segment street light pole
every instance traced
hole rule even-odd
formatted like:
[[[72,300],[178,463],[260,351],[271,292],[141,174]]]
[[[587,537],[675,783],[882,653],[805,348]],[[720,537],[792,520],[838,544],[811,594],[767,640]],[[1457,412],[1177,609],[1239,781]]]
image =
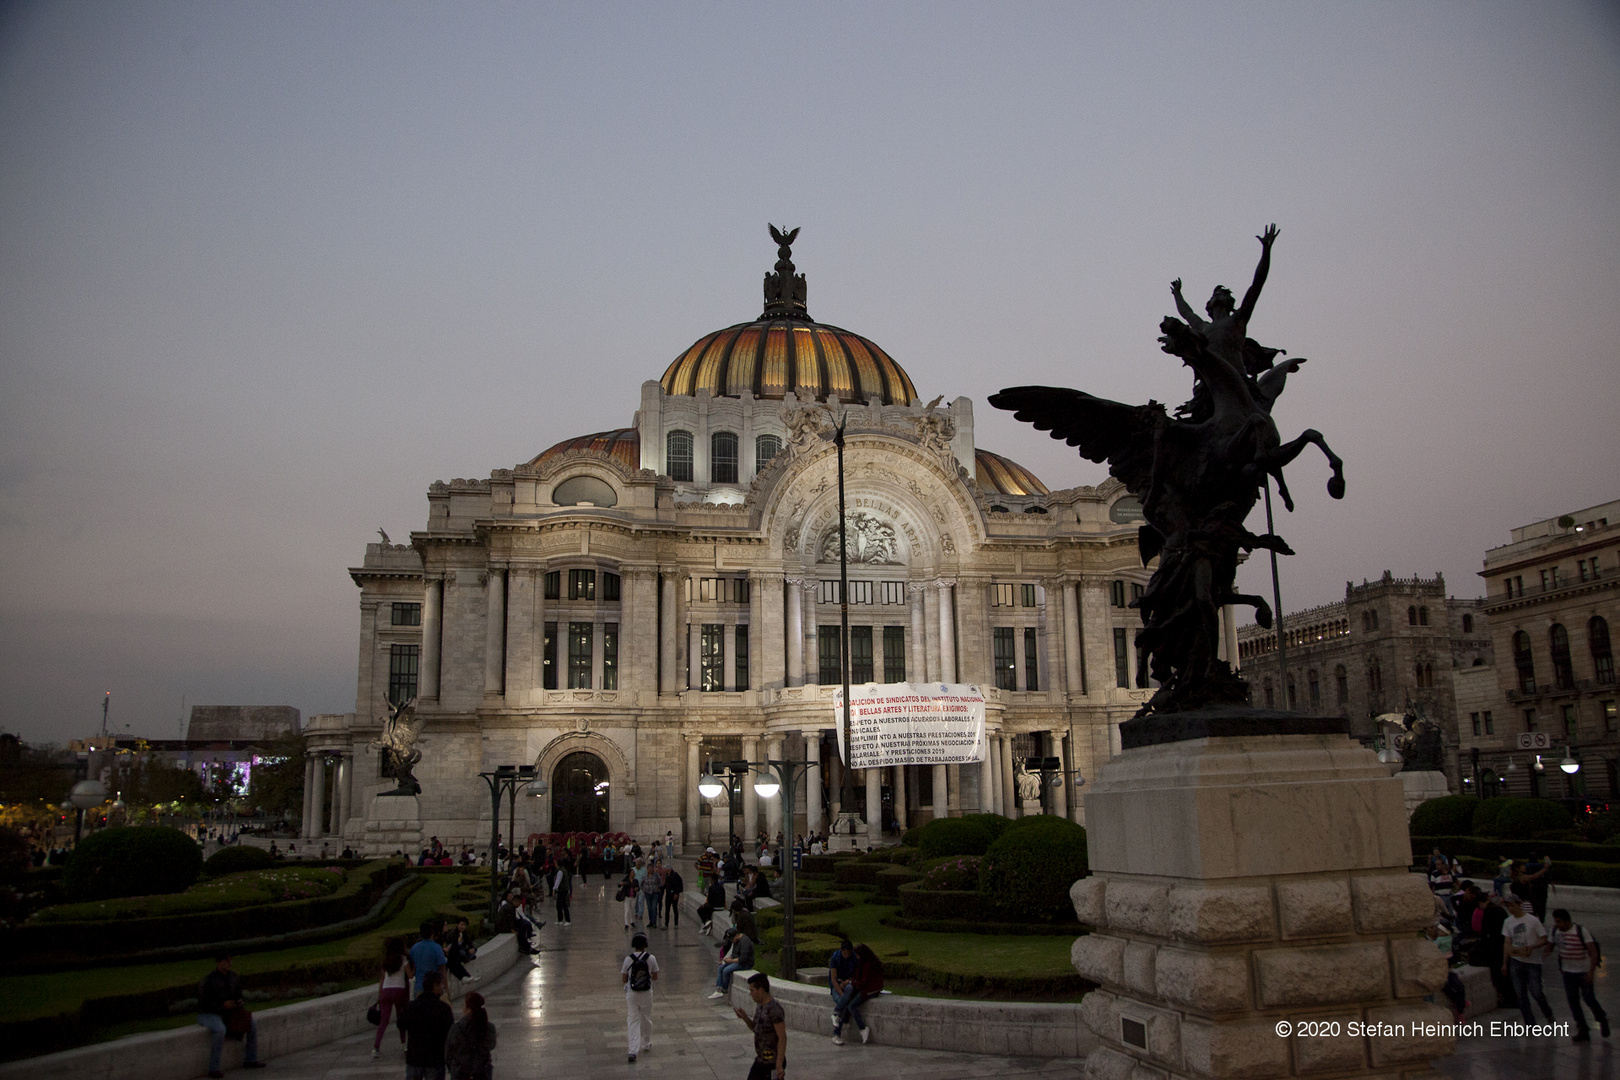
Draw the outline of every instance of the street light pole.
[[[491,876],[489,910],[489,917],[492,925],[497,912],[499,900],[498,848],[499,844],[499,810],[503,793],[507,794],[512,803],[513,829],[515,825],[516,787],[520,781],[533,781],[535,774],[535,766],[502,765],[492,772],[482,772],[478,774],[486,783],[490,789],[492,810],[489,867]]]
[[[840,593],[840,664],[843,690],[842,725],[842,742],[845,749],[841,772],[843,777],[841,811],[848,816],[852,849],[858,847],[855,832],[853,774],[849,764],[852,758],[850,716],[851,648],[848,611],[847,534],[845,484],[845,431],[848,415],[847,411],[841,415],[835,430],[834,441],[837,452],[837,472],[839,511]],[[869,827],[873,808],[868,807],[867,811]]]
[[[784,834],[784,842],[779,848],[778,853],[782,866],[783,902],[783,942],[780,954],[781,961],[779,977],[797,981],[797,956],[794,921],[796,881],[796,870],[787,836],[791,831],[790,827]],[[795,806],[798,781],[801,774],[807,775],[812,762],[803,761],[767,759],[759,762],[745,762],[733,763],[745,766],[744,773],[750,769],[768,777],[775,777],[778,782],[778,790],[765,796],[781,798],[785,816],[791,821],[791,808]]]

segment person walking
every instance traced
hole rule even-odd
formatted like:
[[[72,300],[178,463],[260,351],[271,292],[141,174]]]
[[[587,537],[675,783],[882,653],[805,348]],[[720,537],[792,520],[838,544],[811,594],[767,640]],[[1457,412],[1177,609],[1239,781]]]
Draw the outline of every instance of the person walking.
[[[632,872],[636,884],[635,905],[635,913],[632,919],[632,925],[648,923],[646,914],[649,885],[649,869],[646,859],[638,855],[633,857],[627,855],[627,860],[633,867]]]
[[[489,1020],[483,996],[475,990],[465,995],[463,1014],[450,1028],[445,1041],[444,1054],[449,1080],[492,1080],[493,1074],[492,1054],[497,1042],[496,1028]]]
[[[441,996],[445,983],[445,973],[436,969],[423,977],[421,993],[406,1007],[404,1021],[407,1037],[406,1062],[406,1080],[445,1080],[445,1047],[447,1035],[454,1022],[453,1011]]]
[[[391,937],[385,940],[379,983],[378,1002],[380,1018],[376,1029],[372,1058],[380,1057],[380,1046],[391,1017],[398,1023],[401,1043],[406,1039],[403,1025],[404,1011],[410,1000],[412,970],[406,957],[403,938]]]
[[[559,861],[552,879],[557,921],[560,926],[566,927],[571,925],[571,901],[573,890],[573,860],[565,857]]]
[[[673,921],[675,928],[679,926],[680,903],[684,889],[684,882],[677,868],[671,864],[664,882],[664,923],[667,929]]]
[[[642,886],[647,928],[655,928],[659,925],[662,902],[664,870],[658,859],[654,857],[646,869]]]
[[[616,896],[622,903],[624,927],[626,931],[631,930],[633,921],[636,915],[639,888],[633,868],[627,871],[619,883]]]
[[[1527,1025],[1533,1023],[1531,1000],[1538,1004],[1547,1020],[1554,1020],[1554,1015],[1542,989],[1542,958],[1547,936],[1541,921],[1528,911],[1520,899],[1513,897],[1506,902],[1509,917],[1503,924],[1502,935],[1506,944],[1504,962],[1509,972],[1522,1017]]]
[[[1552,912],[1554,927],[1552,940],[1567,998],[1576,1025],[1575,1042],[1590,1042],[1590,1031],[1581,1004],[1583,999],[1599,1023],[1601,1035],[1606,1039],[1610,1036],[1610,1024],[1605,1011],[1596,999],[1593,988],[1594,968],[1601,963],[1601,955],[1596,942],[1589,937],[1582,926],[1573,923],[1567,909],[1559,908]]]
[[[244,1069],[260,1069],[266,1067],[258,1058],[256,1021],[245,1007],[241,979],[232,970],[232,957],[227,953],[218,953],[215,962],[215,970],[204,976],[198,987],[198,1025],[206,1028],[210,1034],[208,1077],[217,1079],[222,1077],[221,1062],[225,1037],[228,1032],[245,1035]]]
[[[735,1008],[734,1012],[754,1034],[755,1059],[746,1080],[785,1080],[785,1065],[787,1049],[787,1033],[785,1023],[785,1009],[772,997],[768,975],[757,972],[748,978],[749,993],[755,1007],[752,1017],[741,1008]]]
[[[639,1054],[650,1050],[653,1026],[652,1013],[652,985],[659,975],[658,960],[648,950],[648,939],[644,933],[639,932],[632,936],[630,953],[626,955],[621,965],[621,978],[626,994],[628,1061],[634,1064]]]
[[[434,927],[431,920],[423,920],[419,927],[419,939],[412,947],[409,954],[414,974],[414,989],[418,995],[423,991],[426,977],[445,968],[447,961],[446,953],[434,938]]]

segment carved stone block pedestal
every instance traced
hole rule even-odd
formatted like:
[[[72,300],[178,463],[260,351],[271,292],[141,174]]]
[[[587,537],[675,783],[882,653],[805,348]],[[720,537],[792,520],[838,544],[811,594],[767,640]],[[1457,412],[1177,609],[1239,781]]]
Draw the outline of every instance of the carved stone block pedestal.
[[[377,795],[372,798],[365,825],[364,853],[368,856],[386,856],[400,849],[408,856],[414,859],[424,845],[419,798],[415,796]]]
[[[1103,1044],[1087,1060],[1087,1076],[1096,1080],[1164,1080],[1168,1078],[1433,1077],[1429,1062],[1452,1052],[1453,1038],[1427,1033],[1425,1026],[1451,1023],[1449,1008],[1421,1000],[1445,982],[1445,958],[1418,933],[1432,918],[1433,902],[1424,877],[1407,871],[1411,860],[1402,785],[1370,752],[1342,734],[1323,734],[1317,733],[1201,737],[1130,748],[1102,768],[1085,795],[1091,874],[1070,892],[1080,919],[1096,931],[1077,940],[1071,953],[1076,971],[1102,985],[1084,999],[1081,1015]]]

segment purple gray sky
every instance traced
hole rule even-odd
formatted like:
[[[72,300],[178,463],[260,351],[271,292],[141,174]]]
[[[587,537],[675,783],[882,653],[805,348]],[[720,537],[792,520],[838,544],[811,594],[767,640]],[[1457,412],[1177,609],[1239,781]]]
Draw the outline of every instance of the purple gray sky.
[[[774,259],[765,223],[804,227],[795,251],[814,316],[872,337],[909,370],[921,395],[974,398],[980,444],[1022,461],[1054,488],[1102,480],[1103,471],[983,403],[1001,385],[1047,381],[1129,401],[1184,399],[1189,379],[1155,344],[1175,276],[1201,301],[1215,283],[1246,286],[1266,222],[1283,229],[1253,334],[1311,359],[1277,409],[1284,435],[1317,426],[1347,461],[1348,498],[1331,502],[1318,456],[1291,468],[1299,510],[1278,528],[1301,551],[1282,570],[1285,608],[1329,602],[1350,578],[1443,571],[1455,595],[1479,595],[1481,556],[1515,525],[1616,497],[1620,248],[1620,16],[1606,3],[639,5],[238,4],[8,4],[0,16],[0,727],[39,741],[92,733],[108,689],[115,729],[171,738],[187,703],[292,704],[307,713],[353,709],[358,605],[347,574],[380,524],[399,540],[424,523],[428,482],[508,467],[565,437],[629,423],[639,387],[701,334],[757,315],[760,277]]]

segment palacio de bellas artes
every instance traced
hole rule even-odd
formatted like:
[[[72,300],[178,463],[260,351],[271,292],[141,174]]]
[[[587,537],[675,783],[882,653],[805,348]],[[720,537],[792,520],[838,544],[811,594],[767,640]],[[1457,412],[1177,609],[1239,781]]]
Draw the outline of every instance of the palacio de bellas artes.
[[[430,483],[425,524],[404,543],[372,542],[350,574],[360,593],[356,711],[310,718],[306,836],[337,833],[359,853],[413,852],[430,835],[448,844],[489,844],[490,802],[478,771],[532,765],[548,793],[519,800],[513,835],[598,829],[676,838],[691,851],[725,836],[817,832],[843,820],[861,845],[948,814],[1022,810],[1016,777],[1025,758],[1062,758],[1064,773],[1084,779],[1120,748],[1119,730],[1153,691],[1134,688],[1137,599],[1149,578],[1136,544],[1142,506],[1118,480],[1054,491],[1017,463],[976,444],[972,400],[938,396],[875,342],[815,318],[783,233],[760,315],[650,360],[637,407],[623,429],[568,436],[484,477]],[[831,703],[840,680],[837,452],[831,434],[845,422],[851,682],[975,684],[986,698],[988,745],[983,763],[862,769],[847,808]],[[747,784],[737,807],[698,794],[706,763],[764,756],[814,761],[789,824],[778,799],[759,799]],[[421,730],[418,798],[397,798],[374,745],[393,705],[412,701]],[[1073,781],[1043,788],[1028,808],[1085,821]],[[1223,648],[1233,645],[1236,624],[1228,608]]]

